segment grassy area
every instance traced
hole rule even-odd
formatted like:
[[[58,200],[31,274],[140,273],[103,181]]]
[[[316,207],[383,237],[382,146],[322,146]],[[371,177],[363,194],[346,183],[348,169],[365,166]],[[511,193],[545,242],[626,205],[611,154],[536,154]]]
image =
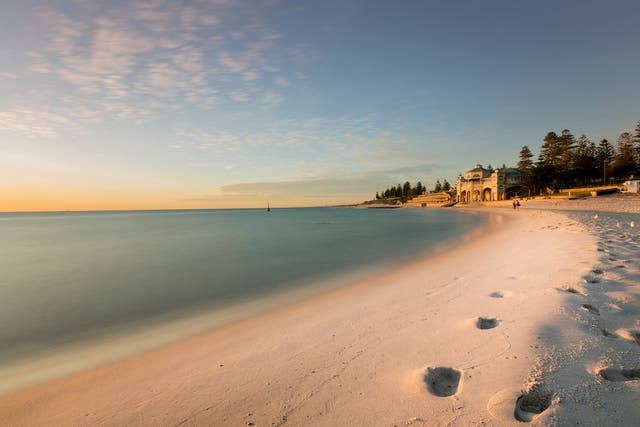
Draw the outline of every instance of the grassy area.
[[[574,188],[570,188],[558,190],[558,192],[553,194],[549,194],[543,197],[562,199],[570,198],[591,197],[591,193],[595,192],[599,195],[610,194],[618,190],[623,190],[625,186],[612,185],[607,186],[585,187]]]
[[[590,194],[591,191],[607,191],[616,189],[620,189],[620,190],[624,189],[624,185],[610,185],[606,186],[586,187],[572,188],[557,190],[561,193],[567,193],[571,192],[571,194],[583,193]]]

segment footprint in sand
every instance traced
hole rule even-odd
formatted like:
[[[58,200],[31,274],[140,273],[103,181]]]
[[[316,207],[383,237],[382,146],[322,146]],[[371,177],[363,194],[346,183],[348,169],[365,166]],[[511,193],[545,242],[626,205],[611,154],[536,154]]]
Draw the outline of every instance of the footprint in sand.
[[[640,379],[640,369],[624,369],[606,368],[598,371],[597,374],[606,380],[615,382],[638,380]]]
[[[457,392],[462,373],[460,370],[448,367],[437,367],[435,368],[428,368],[426,375],[424,377],[424,381],[430,393],[439,397],[446,397],[454,395]]]
[[[577,289],[572,287],[568,287],[564,289],[563,290],[569,293],[581,295],[584,295],[584,293]]]
[[[518,421],[525,422],[530,422],[539,414],[545,411],[551,404],[553,393],[550,391],[534,388],[528,392],[524,393],[517,399],[514,411],[514,416]]]
[[[623,310],[623,308],[622,307],[618,305],[613,303],[608,302],[604,304],[611,310],[617,312],[622,312]]]
[[[640,331],[636,330],[628,329],[617,329],[616,334],[626,340],[631,341],[635,341],[639,346],[640,344]]]
[[[584,310],[589,312],[593,314],[600,315],[600,310],[596,307],[590,304],[582,304],[581,308]]]
[[[612,332],[605,328],[601,328],[602,335],[606,337],[616,338],[619,336],[614,332]]]
[[[489,294],[489,297],[494,298],[507,298],[511,296],[511,292],[509,291],[496,291]]]
[[[593,273],[597,275],[602,275],[604,273],[602,269],[595,269],[591,271],[593,272]]]
[[[479,317],[476,323],[477,328],[480,329],[491,329],[497,327],[500,321],[494,318]]]

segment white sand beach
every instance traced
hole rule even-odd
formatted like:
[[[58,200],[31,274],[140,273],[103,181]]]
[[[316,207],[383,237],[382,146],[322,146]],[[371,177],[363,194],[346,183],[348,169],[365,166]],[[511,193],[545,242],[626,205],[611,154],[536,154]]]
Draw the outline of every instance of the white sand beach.
[[[640,225],[640,198],[621,214],[583,215],[587,220],[539,208],[544,206],[524,203],[521,210],[486,208],[491,217],[491,231],[438,255],[367,280],[246,320],[237,322],[179,342],[82,372],[0,396],[0,419],[4,425],[212,425],[298,426],[519,425],[527,420],[533,425],[632,425],[640,420]],[[614,198],[608,201],[611,211],[622,202]],[[589,210],[588,200],[580,209]]]

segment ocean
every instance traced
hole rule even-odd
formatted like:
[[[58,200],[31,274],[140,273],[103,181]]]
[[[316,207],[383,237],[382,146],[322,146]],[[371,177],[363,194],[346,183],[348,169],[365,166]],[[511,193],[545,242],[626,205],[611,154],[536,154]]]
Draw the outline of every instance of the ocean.
[[[101,212],[0,213],[0,365],[37,357],[61,348],[133,331],[143,331],[152,325],[204,313],[214,316],[216,312],[234,313],[235,320],[255,313],[244,310],[247,303],[263,300],[278,301],[278,297],[297,292],[300,298],[376,273],[440,249],[484,224],[482,216],[449,210],[302,208],[263,210],[111,211]]]

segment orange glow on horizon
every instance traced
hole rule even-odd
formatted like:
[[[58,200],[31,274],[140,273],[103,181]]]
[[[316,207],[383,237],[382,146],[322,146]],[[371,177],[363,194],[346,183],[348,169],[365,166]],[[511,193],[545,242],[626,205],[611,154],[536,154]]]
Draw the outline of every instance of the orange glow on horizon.
[[[273,208],[284,207],[307,207],[348,204],[365,200],[353,194],[337,194],[330,192],[319,194],[302,193],[278,187],[276,191],[259,189],[255,191],[226,191],[213,186],[188,184],[155,179],[137,180],[122,176],[115,176],[109,179],[93,179],[85,176],[40,174],[30,174],[10,173],[6,168],[0,176],[0,212],[84,211],[105,210],[136,210],[266,208],[268,202]]]
[[[305,207],[322,206],[353,203],[353,200],[345,200],[337,197],[320,200],[309,198],[299,198],[285,199],[277,198],[267,199],[248,198],[225,200],[224,196],[214,200],[198,199],[190,199],[184,196],[168,194],[160,194],[93,192],[76,191],[40,192],[31,191],[25,192],[4,193],[0,201],[0,212],[33,212],[56,211],[131,210],[193,209],[265,208],[268,201],[272,208],[285,207]]]

